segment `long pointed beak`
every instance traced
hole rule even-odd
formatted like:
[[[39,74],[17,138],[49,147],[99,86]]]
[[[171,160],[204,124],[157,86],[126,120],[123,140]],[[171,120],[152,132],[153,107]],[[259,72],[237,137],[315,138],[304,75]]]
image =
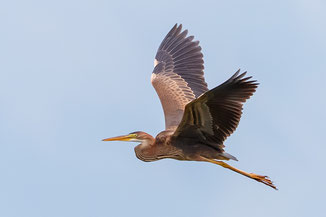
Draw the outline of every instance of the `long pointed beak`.
[[[130,134],[126,135],[120,136],[108,138],[106,139],[101,140],[103,141],[129,141],[136,138],[135,134]]]

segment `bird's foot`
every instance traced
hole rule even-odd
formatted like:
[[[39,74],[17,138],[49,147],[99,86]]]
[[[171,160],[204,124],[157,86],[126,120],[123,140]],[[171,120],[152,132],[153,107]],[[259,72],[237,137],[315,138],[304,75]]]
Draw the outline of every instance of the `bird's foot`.
[[[249,177],[255,180],[271,187],[275,189],[275,190],[279,190],[277,188],[269,178],[268,176],[264,176],[255,174],[253,173],[248,174],[251,176]]]

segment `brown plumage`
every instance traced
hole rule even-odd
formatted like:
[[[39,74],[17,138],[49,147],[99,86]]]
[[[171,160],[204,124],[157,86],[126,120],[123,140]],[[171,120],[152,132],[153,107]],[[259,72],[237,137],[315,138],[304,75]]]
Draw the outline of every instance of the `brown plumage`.
[[[252,96],[259,84],[250,77],[246,77],[246,72],[240,74],[240,69],[229,79],[220,85],[210,90],[208,90],[204,77],[203,55],[198,41],[193,41],[193,36],[187,36],[187,30],[181,32],[182,26],[176,24],[170,31],[162,42],[157,52],[154,63],[154,69],[152,74],[151,81],[161,101],[165,117],[165,130],[160,133],[154,138],[149,134],[139,131],[131,133],[127,135],[104,139],[104,141],[125,141],[140,142],[141,144],[135,147],[136,157],[143,161],[154,161],[165,158],[170,158],[178,160],[199,161],[207,161],[225,167],[276,189],[268,177],[242,171],[227,164],[220,160],[237,160],[235,157],[225,152],[223,144],[226,138],[232,134],[238,126],[242,113],[243,103]]]

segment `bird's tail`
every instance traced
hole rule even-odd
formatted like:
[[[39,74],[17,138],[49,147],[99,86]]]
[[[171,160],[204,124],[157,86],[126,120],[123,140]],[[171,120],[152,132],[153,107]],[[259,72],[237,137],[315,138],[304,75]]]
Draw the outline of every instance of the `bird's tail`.
[[[226,160],[232,159],[233,160],[238,161],[238,159],[232,155],[228,153],[225,152],[224,151],[221,155],[226,158]]]

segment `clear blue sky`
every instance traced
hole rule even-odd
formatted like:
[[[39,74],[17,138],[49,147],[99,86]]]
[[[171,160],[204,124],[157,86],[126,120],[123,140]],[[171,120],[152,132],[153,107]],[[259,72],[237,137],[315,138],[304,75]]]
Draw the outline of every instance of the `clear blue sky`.
[[[17,1],[0,2],[0,217],[97,217],[114,216],[169,217],[262,216],[267,217],[310,216],[319,217],[325,214],[326,145],[325,141],[326,99],[326,2],[321,0],[291,1],[205,1],[196,2],[180,1]],[[196,39],[200,40],[205,60],[205,76],[210,88],[215,87],[232,75],[239,68],[246,71],[261,83],[257,92],[245,105],[243,117],[237,130],[226,142],[226,151],[237,157],[240,161],[231,164],[246,171],[269,175],[278,187],[279,191],[212,164],[169,160],[147,163],[139,161],[134,154],[134,143],[104,143],[101,139],[140,130],[155,135],[164,128],[164,119],[161,105],[150,83],[154,55],[163,37],[175,23],[182,23]]]

